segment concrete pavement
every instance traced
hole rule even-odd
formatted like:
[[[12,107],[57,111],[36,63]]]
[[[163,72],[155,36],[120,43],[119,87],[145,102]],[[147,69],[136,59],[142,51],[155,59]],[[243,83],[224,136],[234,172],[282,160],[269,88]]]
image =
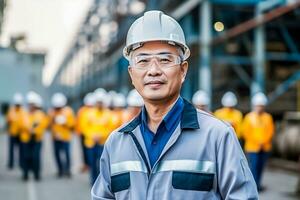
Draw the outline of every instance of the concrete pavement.
[[[32,176],[29,182],[23,182],[21,179],[21,171],[17,168],[9,172],[6,168],[7,144],[7,138],[5,134],[0,134],[0,200],[20,200],[18,199],[26,200],[89,200],[90,196],[89,173],[81,174],[79,171],[81,162],[80,158],[81,154],[78,137],[74,137],[72,143],[72,171],[73,175],[71,179],[64,178],[60,179],[56,179],[56,171],[51,140],[50,134],[46,134],[44,141],[42,152],[43,157],[42,174],[42,180],[39,182],[35,182]],[[263,178],[263,184],[268,189],[260,194],[260,200],[299,200],[300,197],[294,195],[295,188],[297,183],[297,175],[295,172],[291,172],[284,170],[268,168]]]
[[[42,180],[38,182],[34,181],[32,175],[27,183],[21,180],[21,172],[18,167],[15,166],[14,170],[9,171],[6,167],[7,149],[7,138],[5,134],[0,134],[0,149],[1,147],[0,156],[0,199],[7,200],[62,200],[86,200],[90,199],[90,192],[89,175],[88,173],[82,174],[79,171],[81,162],[80,157],[81,154],[79,146],[79,141],[77,137],[74,137],[71,145],[72,151],[72,173],[73,175],[71,179],[63,178],[59,180],[56,176],[56,170],[50,134],[46,134],[42,149],[43,162],[42,167]]]

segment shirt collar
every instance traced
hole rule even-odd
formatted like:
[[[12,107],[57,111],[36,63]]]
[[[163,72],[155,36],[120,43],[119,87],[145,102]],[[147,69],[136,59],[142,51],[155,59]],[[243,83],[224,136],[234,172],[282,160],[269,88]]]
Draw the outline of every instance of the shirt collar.
[[[181,119],[181,129],[200,129],[197,116],[197,112],[194,106],[186,100],[182,98],[183,100],[183,109]],[[129,123],[126,126],[119,130],[119,132],[123,132],[125,133],[132,132],[137,126],[141,124],[142,120],[142,111],[138,116]]]
[[[181,97],[179,97],[175,104],[174,104],[169,112],[164,116],[163,121],[166,128],[169,132],[172,127],[176,123],[177,119],[179,119],[182,113],[184,105],[183,100]]]
[[[172,106],[170,110],[164,115],[162,123],[166,128],[169,131],[174,124],[175,124],[177,119],[178,119],[179,115],[181,115],[183,108],[184,105],[183,100],[181,97],[178,97],[178,98]],[[142,123],[145,125],[147,125],[147,112],[145,108],[146,107],[143,107],[141,115],[143,116],[141,117],[142,121],[141,123]]]

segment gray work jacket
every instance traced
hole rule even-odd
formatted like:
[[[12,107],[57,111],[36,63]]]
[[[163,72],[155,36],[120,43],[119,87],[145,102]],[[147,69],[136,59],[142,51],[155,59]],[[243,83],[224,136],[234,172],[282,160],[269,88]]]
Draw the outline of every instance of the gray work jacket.
[[[140,129],[141,117],[139,116],[118,130],[114,131],[110,136],[104,147],[104,151],[100,160],[100,173],[91,191],[92,200],[105,200],[109,199],[128,200],[215,200],[223,199],[246,200],[253,200],[258,199],[258,195],[255,182],[249,168],[245,157],[234,132],[233,128],[229,125],[207,113],[195,109],[190,103],[185,100],[181,121],[164,148],[159,158],[151,170],[146,149]]]

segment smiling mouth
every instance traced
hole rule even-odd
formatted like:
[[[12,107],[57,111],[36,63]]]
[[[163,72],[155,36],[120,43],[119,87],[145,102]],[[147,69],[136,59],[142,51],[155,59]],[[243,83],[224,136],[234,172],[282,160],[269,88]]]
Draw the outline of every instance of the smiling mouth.
[[[157,81],[152,81],[145,84],[146,85],[154,85],[163,84],[163,82]]]
[[[147,83],[146,82],[145,86],[151,86],[149,87],[156,89],[154,88],[158,88],[164,84],[164,82],[158,81],[151,81]]]

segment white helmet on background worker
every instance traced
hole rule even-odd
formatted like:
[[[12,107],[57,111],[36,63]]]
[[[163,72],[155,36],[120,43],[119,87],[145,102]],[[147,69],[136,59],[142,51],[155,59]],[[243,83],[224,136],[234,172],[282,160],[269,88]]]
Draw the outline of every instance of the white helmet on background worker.
[[[118,93],[114,95],[112,101],[113,108],[114,107],[118,108],[122,108],[126,107],[126,100],[125,96],[121,93]]]
[[[151,11],[145,12],[143,16],[137,19],[131,26],[127,34],[126,45],[123,50],[123,54],[126,59],[130,61],[130,52],[142,46],[144,42],[155,41],[164,41],[172,45],[176,45],[182,48],[183,54],[183,60],[186,60],[190,55],[190,51],[186,43],[184,33],[181,27],[178,22],[169,16],[160,11],[154,10],[156,11]]]
[[[94,93],[95,101],[98,102],[104,103],[105,100],[107,96],[107,94],[106,90],[102,88],[99,88],[95,90]]]
[[[95,94],[93,93],[90,93],[86,94],[83,100],[85,106],[95,106],[96,101]]]
[[[117,94],[118,93],[112,90],[108,92],[107,93],[104,99],[103,103],[105,107],[109,107],[113,106],[113,99]]]
[[[31,104],[35,106],[40,108],[41,106],[42,108],[42,97],[41,99],[40,95],[33,91],[29,91],[26,96],[26,100],[28,104]]]
[[[226,92],[223,96],[221,102],[224,107],[233,107],[237,105],[238,101],[236,96],[233,92],[229,91],[230,92]]]
[[[21,93],[15,93],[13,97],[13,104],[15,105],[19,105],[23,104],[23,97]]]
[[[253,106],[266,106],[268,102],[267,98],[265,94],[261,92],[257,93],[252,97],[251,102]]]
[[[51,100],[52,106],[56,108],[61,108],[65,106],[66,106],[67,102],[67,99],[64,94],[60,93],[56,93],[52,96]]]
[[[195,105],[209,105],[209,102],[210,100],[206,92],[202,90],[199,90],[193,95],[192,102]]]
[[[41,96],[39,94],[37,97],[36,103],[36,107],[41,108],[43,107],[43,100]]]
[[[127,99],[127,103],[129,107],[141,107],[145,104],[144,103],[142,96],[138,93],[136,89],[131,90],[128,94]]]

